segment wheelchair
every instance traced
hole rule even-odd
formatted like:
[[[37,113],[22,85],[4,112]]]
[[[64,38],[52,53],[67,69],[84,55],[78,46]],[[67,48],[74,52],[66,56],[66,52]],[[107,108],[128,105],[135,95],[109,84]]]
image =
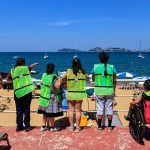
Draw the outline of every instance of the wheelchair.
[[[143,104],[141,103],[139,104],[137,104],[130,109],[129,114],[130,118],[129,116],[129,130],[130,134],[136,142],[142,145],[144,145],[144,143],[143,138],[145,137],[145,133],[146,127],[144,116],[144,111]]]

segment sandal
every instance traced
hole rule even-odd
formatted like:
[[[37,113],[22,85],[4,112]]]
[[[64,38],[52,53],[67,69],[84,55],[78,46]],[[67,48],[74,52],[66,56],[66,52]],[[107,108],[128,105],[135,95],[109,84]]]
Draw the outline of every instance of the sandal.
[[[74,132],[74,127],[69,127],[70,132]]]
[[[82,130],[81,129],[80,127],[76,127],[75,132],[78,133]]]

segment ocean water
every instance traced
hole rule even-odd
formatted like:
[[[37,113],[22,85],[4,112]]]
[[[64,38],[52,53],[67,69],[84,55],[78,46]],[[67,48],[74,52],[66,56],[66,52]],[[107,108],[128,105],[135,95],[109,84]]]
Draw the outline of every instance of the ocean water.
[[[26,65],[29,65],[35,62],[39,63],[40,64],[33,69],[34,70],[38,72],[38,74],[36,74],[32,75],[33,78],[37,78],[40,79],[43,72],[45,71],[47,63],[54,63],[55,65],[55,73],[59,71],[66,71],[68,67],[69,69],[71,66],[72,62],[74,54],[75,53],[66,53],[50,52],[46,54],[49,56],[47,60],[42,57],[44,56],[44,52],[10,52],[4,53],[6,52],[1,52],[0,55],[0,72],[10,72],[11,68],[13,68],[15,64],[16,60],[14,57],[15,56],[21,57],[25,58],[26,62]],[[115,53],[109,53],[109,63],[115,65],[115,67],[118,73],[126,71],[129,72],[136,74],[136,76],[150,76],[150,53],[143,53],[145,57],[144,59],[138,58],[138,53],[127,52],[125,53],[121,52]],[[89,75],[95,63],[99,63],[98,55],[99,53],[80,52],[82,53],[77,53],[77,55],[80,59],[83,66],[83,67]]]

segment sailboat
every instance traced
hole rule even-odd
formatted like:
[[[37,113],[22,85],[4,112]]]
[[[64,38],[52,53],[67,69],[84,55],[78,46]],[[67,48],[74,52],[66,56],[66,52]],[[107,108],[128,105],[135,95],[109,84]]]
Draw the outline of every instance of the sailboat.
[[[140,55],[139,53],[138,58],[144,58],[143,54],[140,52]],[[140,39],[139,51],[141,51],[141,41]]]
[[[45,52],[44,59],[47,59],[48,57],[47,52],[46,54],[46,49],[45,47]]]
[[[144,58],[143,54],[140,52],[140,55],[139,53],[138,58]]]
[[[75,55],[72,57],[75,59],[79,57],[76,55],[76,39],[75,41]]]

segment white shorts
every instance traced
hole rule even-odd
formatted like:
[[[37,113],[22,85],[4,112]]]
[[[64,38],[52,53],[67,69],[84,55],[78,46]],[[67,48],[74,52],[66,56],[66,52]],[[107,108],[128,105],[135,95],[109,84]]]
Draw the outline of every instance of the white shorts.
[[[96,98],[97,112],[98,115],[103,115],[104,109],[104,104],[105,106],[105,114],[108,115],[113,115],[113,104],[114,94],[106,96],[104,96],[96,95]]]

